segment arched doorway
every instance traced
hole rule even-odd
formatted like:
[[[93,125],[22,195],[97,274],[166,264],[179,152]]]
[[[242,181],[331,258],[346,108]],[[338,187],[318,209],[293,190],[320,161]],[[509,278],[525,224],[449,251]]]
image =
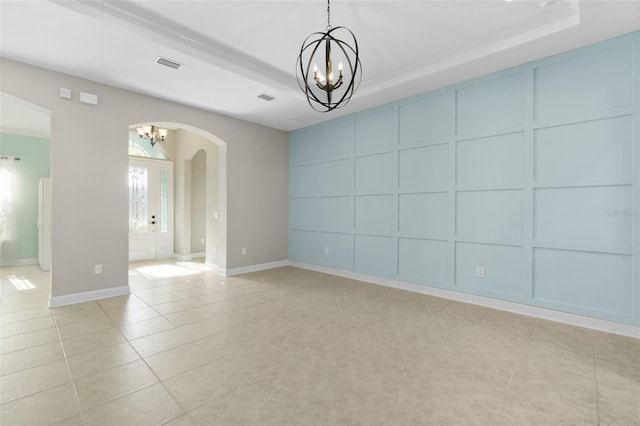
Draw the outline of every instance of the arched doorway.
[[[48,300],[50,289],[51,245],[51,188],[50,181],[51,159],[51,111],[0,91],[0,93],[0,267],[4,267],[1,276],[8,280],[7,285],[0,289],[0,295],[7,297],[22,297],[25,293],[29,293],[30,300]]]
[[[1,138],[0,149],[0,186],[2,184],[0,206],[0,266],[35,264],[43,250],[39,245],[39,231],[43,228],[39,225],[39,180],[50,176],[50,124],[51,112],[45,109],[16,97],[0,92],[0,104],[1,108],[0,121]],[[48,257],[44,264],[50,264]],[[47,257],[50,255],[47,247]]]
[[[174,231],[173,250],[173,257],[179,260],[191,260],[202,257],[206,263],[224,270],[226,265],[226,145],[217,137],[201,129],[183,123],[161,122],[147,122],[129,126],[130,130],[143,125],[154,125],[168,130],[165,141],[156,144],[167,159],[173,163],[173,227]],[[139,153],[140,147],[130,141],[130,153]],[[143,147],[147,141],[140,139]]]

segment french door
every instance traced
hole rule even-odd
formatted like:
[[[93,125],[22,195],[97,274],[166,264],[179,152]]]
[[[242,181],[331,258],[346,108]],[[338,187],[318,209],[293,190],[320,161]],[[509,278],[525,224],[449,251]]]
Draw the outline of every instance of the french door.
[[[129,261],[171,258],[173,254],[173,163],[169,161],[129,157]]]

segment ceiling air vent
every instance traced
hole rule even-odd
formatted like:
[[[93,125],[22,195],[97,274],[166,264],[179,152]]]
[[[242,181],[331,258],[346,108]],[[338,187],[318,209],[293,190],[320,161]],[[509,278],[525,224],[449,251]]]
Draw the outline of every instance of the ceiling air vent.
[[[161,57],[158,57],[155,62],[158,64],[174,69],[178,70],[178,69],[182,68],[183,64]]]
[[[258,98],[269,102],[275,99],[276,98],[270,95],[266,94],[262,93],[264,94],[259,95]]]

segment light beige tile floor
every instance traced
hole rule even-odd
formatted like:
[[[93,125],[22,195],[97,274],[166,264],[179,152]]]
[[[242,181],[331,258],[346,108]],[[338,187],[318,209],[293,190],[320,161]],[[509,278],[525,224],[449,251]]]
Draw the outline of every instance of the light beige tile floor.
[[[0,353],[0,422],[3,426],[52,424],[69,425],[386,425],[640,425],[640,340],[622,337],[288,267],[233,277],[223,277],[197,263],[173,262],[132,264],[129,275],[132,295],[48,310],[49,275],[32,266],[0,269],[2,282]]]

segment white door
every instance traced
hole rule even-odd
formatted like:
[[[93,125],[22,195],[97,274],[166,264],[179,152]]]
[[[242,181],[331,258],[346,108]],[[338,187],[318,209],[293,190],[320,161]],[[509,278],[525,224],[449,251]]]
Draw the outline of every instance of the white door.
[[[172,258],[173,252],[173,163],[169,161],[146,159],[130,158],[129,171],[129,261],[140,260]]]

